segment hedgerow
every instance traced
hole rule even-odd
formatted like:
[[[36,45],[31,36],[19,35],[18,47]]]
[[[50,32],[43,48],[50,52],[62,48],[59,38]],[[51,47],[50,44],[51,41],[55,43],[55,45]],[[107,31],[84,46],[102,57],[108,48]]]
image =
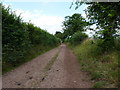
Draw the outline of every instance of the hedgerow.
[[[79,32],[74,33],[69,40],[69,43],[73,45],[75,45],[79,44],[85,39],[88,37],[85,33],[82,33],[81,31],[77,31]]]
[[[28,52],[32,50],[32,48],[37,47],[35,46],[54,47],[58,45],[60,40],[51,34],[50,34],[44,30],[43,30],[40,28],[36,26],[31,23],[23,22],[22,18],[21,17],[16,15],[15,12],[12,11],[9,7],[5,8],[4,5],[1,4],[2,10],[2,51],[3,57],[2,55],[3,60],[1,61],[3,61],[3,65],[8,64],[13,65],[11,66],[15,66],[20,63],[25,61],[26,56]],[[4,70],[4,65],[3,68]],[[40,50],[39,52],[41,52]]]

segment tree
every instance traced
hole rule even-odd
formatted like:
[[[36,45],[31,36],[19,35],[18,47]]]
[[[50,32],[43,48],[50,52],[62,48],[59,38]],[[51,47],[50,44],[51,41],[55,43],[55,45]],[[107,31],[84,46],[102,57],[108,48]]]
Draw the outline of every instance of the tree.
[[[95,32],[100,35],[99,36],[99,37],[102,41],[102,42],[101,46],[106,50],[107,50],[113,47],[114,45],[114,39],[118,36],[117,33],[117,32],[120,28],[120,11],[119,13],[120,7],[120,2],[85,2],[85,4],[89,5],[86,11],[87,16],[90,21],[90,23],[98,25],[97,26],[98,31]],[[82,2],[75,1],[77,2],[76,6],[77,4],[77,9],[81,3]]]
[[[71,16],[67,16],[65,17],[65,21],[63,23],[63,28],[64,34],[66,37],[64,38],[66,38],[74,34],[75,32],[80,31],[85,31],[84,27],[88,24],[87,23],[83,17],[82,18],[81,14],[78,14],[76,13]]]

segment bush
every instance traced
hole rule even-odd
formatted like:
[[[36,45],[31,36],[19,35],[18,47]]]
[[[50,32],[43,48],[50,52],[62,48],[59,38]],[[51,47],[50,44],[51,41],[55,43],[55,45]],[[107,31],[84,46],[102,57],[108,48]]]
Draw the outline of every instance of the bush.
[[[2,41],[2,45],[3,49],[2,47],[3,53],[3,60],[4,64],[5,62],[9,63],[13,65],[19,62],[22,62],[22,60],[30,45],[30,41],[28,36],[29,34],[29,33],[26,28],[27,27],[25,23],[23,23],[20,17],[21,16],[17,17],[14,13],[11,12],[9,8],[7,8],[5,9],[3,5],[2,7],[2,38],[3,36]]]
[[[77,56],[83,70],[87,71],[91,76],[91,79],[97,81],[95,82],[99,82],[101,83],[96,83],[94,86],[94,88],[98,88],[105,87],[114,88],[119,87],[119,80],[118,80],[120,75],[119,74],[118,69],[119,71],[120,64],[119,66],[120,51],[119,51],[115,49],[111,51],[105,53],[104,54],[102,49],[99,45],[98,47],[99,40],[93,40],[87,39],[80,44],[76,46],[71,45],[71,47],[73,50],[73,51],[76,55]],[[105,82],[107,84],[102,84],[101,82]],[[117,42],[116,45],[117,47],[118,42],[116,41]]]
[[[25,62],[27,56],[25,55],[28,55],[29,51],[33,50],[33,48],[37,46],[37,48],[42,47],[43,49],[43,45],[45,47],[44,49],[48,48],[49,50],[49,47],[54,47],[58,45],[60,41],[58,38],[36,26],[30,23],[24,23],[20,16],[16,16],[16,14],[12,12],[10,8],[5,8],[2,4],[2,38],[3,36],[2,41],[3,64],[4,66],[8,64],[14,66],[18,65],[20,63]],[[45,50],[41,49],[42,50],[44,51]],[[39,51],[41,52],[43,51]],[[3,68],[4,70],[4,67]]]
[[[100,82],[96,82],[93,86],[93,88],[103,88],[103,87],[105,84],[105,82],[98,81]]]
[[[71,36],[71,38],[69,40],[70,44],[71,44],[75,45],[80,43],[89,36],[86,35],[86,34],[79,31],[77,32]]]

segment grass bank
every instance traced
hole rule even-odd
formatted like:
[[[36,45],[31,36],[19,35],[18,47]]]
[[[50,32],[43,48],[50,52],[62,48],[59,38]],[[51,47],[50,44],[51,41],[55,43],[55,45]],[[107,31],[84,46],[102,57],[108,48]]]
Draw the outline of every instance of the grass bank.
[[[31,48],[28,52],[24,58],[25,59],[21,61],[23,62],[17,64],[14,66],[8,63],[4,63],[3,61],[2,65],[2,74],[6,74],[5,73],[10,71],[25,63],[32,60],[34,58],[52,49],[56,47],[55,46],[53,47],[47,46],[43,46],[38,45],[31,47]]]
[[[87,71],[91,76],[91,80],[94,80],[95,81],[95,85],[94,83],[93,88],[112,88],[119,87],[118,80],[119,82],[118,77],[119,75],[118,70],[119,68],[118,61],[120,58],[120,51],[117,49],[111,50],[113,51],[103,53],[101,50],[101,48],[97,45],[97,41],[95,41],[87,39],[87,40],[84,41],[80,44],[76,46],[71,46],[70,44],[70,48],[72,48],[72,49],[76,56],[77,56],[82,68],[82,70]]]

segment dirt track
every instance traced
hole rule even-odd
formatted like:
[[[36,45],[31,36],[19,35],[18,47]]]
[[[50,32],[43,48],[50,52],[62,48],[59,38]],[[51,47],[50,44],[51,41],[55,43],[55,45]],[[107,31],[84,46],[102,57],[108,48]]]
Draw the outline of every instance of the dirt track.
[[[52,50],[51,50],[44,54],[39,56],[31,61],[26,63],[12,71],[5,74],[2,79],[3,79],[3,83],[2,84],[3,88],[88,88],[92,87],[92,83],[89,79],[85,72],[83,72],[80,70],[80,66],[76,58],[72,52],[67,48],[65,44],[63,44],[58,47]]]

